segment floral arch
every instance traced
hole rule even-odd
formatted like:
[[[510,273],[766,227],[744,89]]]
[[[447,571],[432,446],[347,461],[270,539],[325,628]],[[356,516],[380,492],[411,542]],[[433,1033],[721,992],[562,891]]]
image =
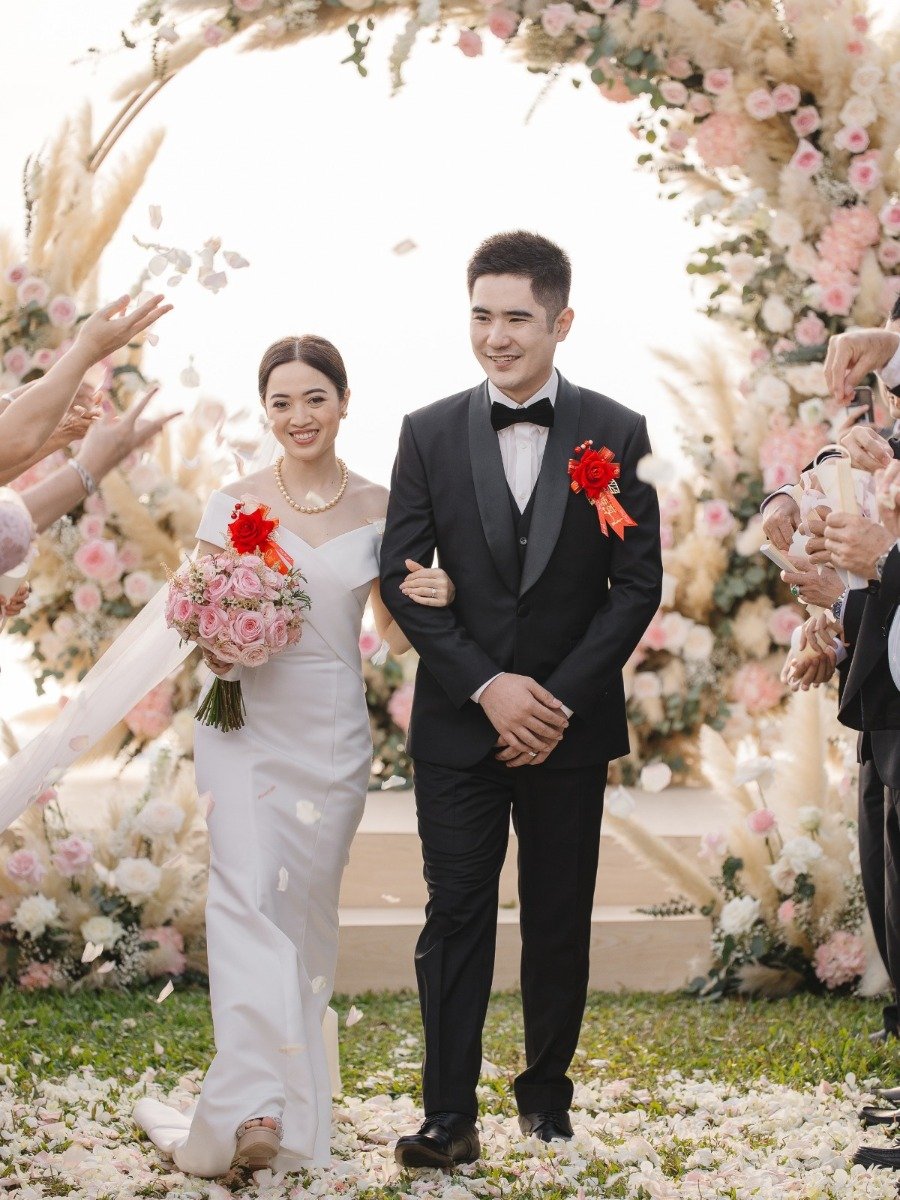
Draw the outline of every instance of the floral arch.
[[[364,73],[369,34],[380,18],[403,11],[408,19],[390,54],[395,84],[420,32],[451,27],[461,56],[478,56],[487,38],[500,38],[527,69],[599,93],[598,101],[633,105],[633,130],[642,144],[637,164],[656,173],[665,196],[691,190],[695,224],[711,231],[686,268],[704,284],[703,307],[721,326],[728,357],[744,364],[741,386],[735,392],[721,351],[678,363],[691,396],[680,395],[691,477],[675,484],[662,461],[647,466],[664,488],[665,601],[628,670],[636,752],[626,774],[655,759],[691,776],[698,726],[710,722],[736,734],[768,724],[784,699],[776,663],[802,613],[787,601],[774,568],[757,554],[761,537],[756,513],[763,493],[791,478],[829,436],[822,361],[828,336],[850,325],[880,323],[900,290],[900,68],[895,31],[873,36],[867,0],[501,0],[497,3],[374,4],[352,0],[147,0],[122,38],[141,65],[117,94],[123,106],[101,138],[93,139],[88,115],[70,122],[28,176],[29,237],[23,250],[4,244],[0,335],[6,387],[45,368],[66,336],[75,314],[91,308],[96,264],[157,151],[158,135],[108,179],[107,156],[167,82],[201,56],[233,40],[244,50],[275,50],[308,37],[346,27],[350,41],[344,62]],[[103,623],[84,613],[58,627],[60,610],[84,581],[73,558],[77,526],[44,538],[44,558],[66,558],[65,580],[16,628],[70,679],[142,602],[140,588],[121,577],[97,588]],[[147,480],[145,466],[136,478],[124,477],[108,487],[102,515],[111,541],[131,546],[132,572],[159,562],[159,538],[175,555],[190,522],[173,489],[196,494],[198,480]],[[401,732],[384,711],[393,683],[372,667],[373,701],[389,773],[402,768]],[[210,450],[218,429],[208,413],[189,424],[181,436]],[[137,352],[113,371],[109,385],[122,394],[139,369]],[[201,276],[215,276],[215,246],[201,262]],[[161,247],[176,274],[191,266]],[[164,446],[165,469],[179,459]],[[178,684],[182,701],[192,688]]]

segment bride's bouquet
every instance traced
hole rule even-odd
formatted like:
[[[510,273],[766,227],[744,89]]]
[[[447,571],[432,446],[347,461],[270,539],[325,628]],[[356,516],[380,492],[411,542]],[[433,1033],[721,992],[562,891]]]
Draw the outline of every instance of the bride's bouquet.
[[[252,511],[247,511],[247,501],[236,502],[228,528],[228,545],[223,552],[187,561],[170,577],[166,609],[166,624],[178,631],[183,641],[192,641],[222,661],[256,668],[301,638],[303,610],[310,607],[309,597],[303,590],[304,578],[273,537],[280,521],[268,518],[269,508],[261,503]],[[239,681],[216,677],[196,714],[197,720],[225,731],[242,728],[245,709]]]

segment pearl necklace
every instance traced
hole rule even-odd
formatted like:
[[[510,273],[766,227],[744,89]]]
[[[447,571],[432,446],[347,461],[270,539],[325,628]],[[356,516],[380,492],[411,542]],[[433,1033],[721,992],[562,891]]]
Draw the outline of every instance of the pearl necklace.
[[[276,482],[283,497],[290,507],[303,514],[311,515],[325,512],[333,508],[342,498],[347,487],[350,473],[345,463],[339,458],[335,459],[341,472],[341,483],[338,491],[332,500],[325,504],[318,506],[304,506],[299,504],[291,497],[286,488],[281,475],[281,467],[285,456],[281,456],[274,464],[274,471]]]

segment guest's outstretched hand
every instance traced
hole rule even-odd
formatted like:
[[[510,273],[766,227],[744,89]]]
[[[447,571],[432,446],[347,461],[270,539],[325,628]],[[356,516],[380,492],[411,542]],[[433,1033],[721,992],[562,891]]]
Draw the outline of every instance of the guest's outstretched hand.
[[[876,578],[876,562],[880,556],[890,550],[896,540],[884,526],[861,516],[840,512],[830,512],[826,521],[824,542],[831,564],[838,569],[842,569],[867,580]]]
[[[796,556],[788,556],[796,569],[792,571],[781,571],[781,579],[792,588],[792,593],[801,603],[828,608],[844,593],[844,585],[837,573],[830,567],[817,568],[811,565],[809,561]]]
[[[181,414],[177,412],[153,419],[142,419],[141,414],[159,390],[154,385],[122,415],[108,413],[100,420],[92,424],[77,455],[77,460],[88,470],[95,480],[99,480],[136,450],[141,448],[158,435],[168,422]]]
[[[883,369],[890,361],[900,346],[900,333],[882,329],[848,331],[832,337],[829,341],[825,364],[825,374],[828,387],[835,399],[842,404],[849,404],[854,396],[854,390],[869,374]]]
[[[164,295],[153,296],[127,316],[122,315],[132,299],[127,295],[99,309],[82,323],[76,337],[76,345],[85,352],[91,362],[97,362],[125,346],[152,325],[162,316],[172,310],[173,305],[164,303]]]
[[[880,522],[895,539],[900,539],[900,460],[894,460],[883,470],[878,472],[875,477],[876,494]]]
[[[763,532],[767,541],[778,550],[785,552],[789,549],[794,533],[800,524],[801,518],[800,509],[793,497],[782,492],[767,503],[763,511]]]
[[[856,424],[840,438],[840,444],[850,453],[851,466],[871,473],[880,470],[893,460],[894,456],[890,444],[869,425]]]

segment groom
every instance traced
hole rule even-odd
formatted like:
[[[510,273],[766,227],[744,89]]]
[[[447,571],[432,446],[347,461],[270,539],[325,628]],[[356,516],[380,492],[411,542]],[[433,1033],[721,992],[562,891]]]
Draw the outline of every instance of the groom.
[[[578,1042],[588,983],[591,921],[608,762],[629,751],[621,670],[657,609],[662,591],[658,507],[654,489],[637,479],[636,464],[651,450],[643,417],[606,397],[567,382],[554,367],[554,354],[572,326],[569,259],[559,247],[535,233],[517,232],[493,235],[480,246],[468,265],[472,348],[488,380],[404,417],[394,472],[381,560],[383,599],[420,656],[408,745],[414,761],[417,812],[429,898],[415,959],[425,1037],[423,1088],[426,1120],[417,1133],[398,1140],[395,1158],[405,1167],[447,1167],[479,1158],[476,1091],[482,1060],[481,1039],[493,975],[500,871],[506,855],[510,817],[517,832],[526,1067],[514,1082],[522,1132],[548,1140],[573,1136],[568,1113],[574,1088],[566,1074]],[[404,594],[404,578],[416,563],[431,564],[435,551],[458,589],[452,607],[422,607]],[[599,498],[609,518],[604,527],[585,491],[572,491],[568,465],[588,438],[598,483],[609,482],[603,450],[622,471]]]

